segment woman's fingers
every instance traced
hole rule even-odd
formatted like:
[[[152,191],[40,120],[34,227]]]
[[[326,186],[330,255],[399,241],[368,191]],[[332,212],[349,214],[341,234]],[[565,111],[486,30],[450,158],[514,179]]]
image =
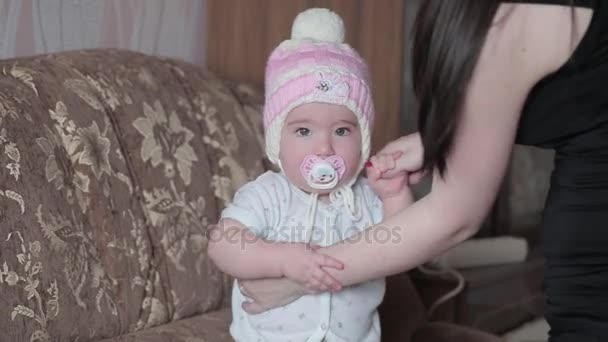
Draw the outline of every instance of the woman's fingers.
[[[403,151],[396,151],[392,153],[391,152],[392,159],[395,160],[399,159],[403,154]]]
[[[386,144],[378,153],[386,153],[388,154],[401,151],[402,152],[404,152],[407,146],[408,136],[403,136]]]
[[[376,157],[376,161],[374,165],[375,167],[381,174],[385,172],[387,168],[386,161],[386,155],[379,155]]]
[[[389,143],[377,153],[379,154],[389,154],[393,155],[395,162],[395,167],[383,174],[384,177],[389,178],[393,177],[401,172],[416,172],[420,170],[422,166],[423,152],[423,148],[419,133],[414,133],[400,138]]]
[[[367,165],[366,172],[367,177],[370,181],[374,181],[378,180],[381,176],[381,175],[380,171],[376,168],[370,160]]]
[[[382,176],[386,178],[391,178],[401,173],[405,172],[412,173],[420,171],[421,163],[421,158],[412,154],[404,153],[399,159],[394,160],[395,164],[394,167],[386,171]]]
[[[409,184],[416,184],[420,182],[426,175],[427,173],[424,171],[419,171],[411,173],[410,172],[408,180]]]
[[[390,170],[395,169],[396,165],[396,161],[400,159],[403,154],[402,152],[398,151],[399,152],[395,152],[389,155],[387,155],[387,169],[386,171]]]

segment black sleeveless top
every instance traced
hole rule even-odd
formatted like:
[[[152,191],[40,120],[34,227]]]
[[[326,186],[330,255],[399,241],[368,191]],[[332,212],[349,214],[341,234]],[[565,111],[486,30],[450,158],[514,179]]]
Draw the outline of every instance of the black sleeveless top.
[[[591,139],[600,132],[591,133],[608,121],[608,3],[604,1],[588,1],[573,1],[578,6],[590,7],[594,10],[589,27],[567,63],[555,73],[546,77],[535,87],[528,97],[520,123],[517,139],[518,143],[557,149],[566,154],[588,154],[594,151],[608,153],[606,146],[608,139]],[[518,2],[552,4],[567,4],[571,1],[536,0],[538,1],[513,1]]]
[[[567,62],[560,69],[541,80],[528,95],[520,120],[516,139],[516,143],[555,150],[555,165],[543,216],[541,246],[545,259],[544,285],[547,297],[546,306],[546,317],[551,327],[551,341],[562,341],[561,336],[574,336],[573,341],[608,341],[608,0],[575,0],[573,5],[591,8],[593,12],[591,21],[582,39]],[[510,2],[546,4],[570,6],[571,0],[507,1]],[[598,339],[588,339],[582,336],[602,337]]]
[[[543,226],[546,230],[542,242],[543,248],[548,257],[560,258],[562,262],[581,262],[580,257],[587,262],[608,263],[608,0],[577,0],[574,5],[593,9],[591,21],[580,42],[569,59],[560,69],[541,80],[528,95],[520,120],[516,140],[518,144],[554,149],[556,154],[550,189],[545,208]],[[571,1],[563,0],[510,1],[511,2],[547,4],[570,6]]]

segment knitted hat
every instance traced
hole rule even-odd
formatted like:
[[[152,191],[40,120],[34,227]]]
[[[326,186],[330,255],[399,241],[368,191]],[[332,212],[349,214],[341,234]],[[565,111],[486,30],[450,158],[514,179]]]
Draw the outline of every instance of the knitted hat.
[[[279,151],[281,132],[288,113],[297,106],[308,103],[317,102],[342,105],[351,110],[358,119],[362,140],[361,144],[362,148],[361,159],[356,173],[360,172],[369,157],[372,126],[374,117],[374,107],[372,99],[367,65],[358,53],[344,42],[344,27],[342,19],[335,13],[327,9],[313,8],[300,13],[295,19],[292,28],[291,39],[282,42],[271,54],[267,62],[265,78],[265,93],[264,122],[266,145],[266,153],[270,161],[280,166]]]

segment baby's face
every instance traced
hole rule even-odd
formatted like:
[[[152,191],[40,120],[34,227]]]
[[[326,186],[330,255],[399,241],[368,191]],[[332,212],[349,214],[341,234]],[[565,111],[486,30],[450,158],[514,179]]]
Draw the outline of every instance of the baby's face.
[[[361,158],[361,133],[356,116],[347,108],[343,106],[323,103],[310,103],[296,107],[288,115],[282,130],[279,156],[284,171],[291,182],[305,191],[326,194],[332,190],[319,190],[311,188],[300,171],[300,167],[307,156],[313,155],[323,159],[331,160],[338,156],[344,161],[345,171],[339,182],[333,189],[337,188],[341,185],[354,177]],[[319,183],[331,181],[332,174],[321,169],[317,175]]]

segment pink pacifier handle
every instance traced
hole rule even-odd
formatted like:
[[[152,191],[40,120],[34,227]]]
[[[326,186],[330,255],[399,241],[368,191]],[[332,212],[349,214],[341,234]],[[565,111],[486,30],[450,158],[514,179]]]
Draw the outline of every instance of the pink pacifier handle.
[[[300,167],[300,171],[302,175],[307,181],[310,186],[317,189],[326,189],[333,188],[343,176],[346,170],[346,167],[344,161],[340,156],[334,155],[324,159],[316,155],[308,155],[303,161]]]

